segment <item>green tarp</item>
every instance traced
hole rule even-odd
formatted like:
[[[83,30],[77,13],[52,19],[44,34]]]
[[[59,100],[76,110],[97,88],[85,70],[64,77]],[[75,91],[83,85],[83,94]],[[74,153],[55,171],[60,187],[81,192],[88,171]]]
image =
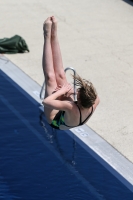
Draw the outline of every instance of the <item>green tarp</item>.
[[[21,36],[17,35],[14,36],[10,38],[6,38],[0,39],[0,53],[12,54],[19,53],[23,53],[27,51],[29,52],[28,46],[25,41]]]

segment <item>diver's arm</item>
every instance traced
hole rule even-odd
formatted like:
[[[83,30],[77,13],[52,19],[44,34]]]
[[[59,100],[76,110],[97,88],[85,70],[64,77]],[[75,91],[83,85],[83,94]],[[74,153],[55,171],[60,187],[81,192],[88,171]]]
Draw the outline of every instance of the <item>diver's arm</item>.
[[[54,93],[44,99],[42,103],[44,104],[44,106],[58,110],[62,110],[67,111],[65,110],[71,109],[72,105],[71,102],[66,100],[67,101],[61,101],[57,99],[59,97],[63,95],[67,96],[67,92],[68,94],[69,92],[72,88],[73,87],[69,84],[65,84],[67,85],[64,85],[58,90]]]

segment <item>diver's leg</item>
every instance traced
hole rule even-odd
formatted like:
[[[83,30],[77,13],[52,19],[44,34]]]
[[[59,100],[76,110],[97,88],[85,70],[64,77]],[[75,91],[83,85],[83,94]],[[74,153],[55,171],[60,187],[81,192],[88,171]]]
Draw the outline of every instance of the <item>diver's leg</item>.
[[[66,83],[67,82],[63,66],[62,58],[59,44],[57,34],[57,21],[54,16],[52,18],[51,16],[52,22],[51,37],[51,43],[52,51],[53,59],[53,63],[56,79],[57,85],[62,85]]]
[[[50,95],[51,95],[54,90],[57,86],[55,74],[53,66],[53,61],[51,45],[51,27],[52,23],[51,18],[50,16],[49,19],[48,17],[44,23],[43,30],[44,28],[44,42],[43,53],[43,57],[42,62],[43,68],[45,79],[45,98]],[[47,119],[50,124],[52,120],[57,112],[57,110],[54,110],[50,108],[44,107],[44,112]]]
[[[42,62],[43,68],[45,79],[45,86],[46,90],[45,97],[49,96],[53,91],[56,87],[57,86],[56,81],[56,79],[53,65],[53,61],[51,45],[51,28],[52,24],[51,17],[49,17],[49,19],[48,17],[44,23],[43,30],[44,28],[44,40],[43,53],[43,57]]]

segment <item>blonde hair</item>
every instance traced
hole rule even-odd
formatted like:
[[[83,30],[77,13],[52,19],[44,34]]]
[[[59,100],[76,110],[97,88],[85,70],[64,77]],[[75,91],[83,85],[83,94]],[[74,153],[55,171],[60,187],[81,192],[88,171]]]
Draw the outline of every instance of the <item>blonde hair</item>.
[[[79,94],[79,98],[78,100],[81,106],[85,108],[89,108],[94,104],[97,97],[97,93],[96,90],[91,82],[87,80],[83,79],[78,75],[74,75],[76,76],[73,75],[74,80],[75,78],[75,82],[76,86],[80,87],[78,88]]]

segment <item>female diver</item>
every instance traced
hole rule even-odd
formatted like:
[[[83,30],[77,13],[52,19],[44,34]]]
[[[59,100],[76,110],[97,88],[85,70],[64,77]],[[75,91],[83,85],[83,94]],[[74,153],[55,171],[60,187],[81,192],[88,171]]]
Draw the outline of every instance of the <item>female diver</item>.
[[[42,62],[45,79],[45,97],[43,101],[45,115],[48,122],[53,128],[64,130],[72,128],[78,126],[80,126],[87,122],[90,117],[93,113],[99,103],[99,99],[96,91],[91,82],[84,79],[77,75],[72,77],[76,80],[76,85],[79,87],[77,91],[77,101],[74,101],[73,96],[74,92],[71,85],[67,81],[63,67],[62,59],[58,40],[57,33],[57,21],[54,16],[47,18],[43,25],[44,37],[43,57]]]

